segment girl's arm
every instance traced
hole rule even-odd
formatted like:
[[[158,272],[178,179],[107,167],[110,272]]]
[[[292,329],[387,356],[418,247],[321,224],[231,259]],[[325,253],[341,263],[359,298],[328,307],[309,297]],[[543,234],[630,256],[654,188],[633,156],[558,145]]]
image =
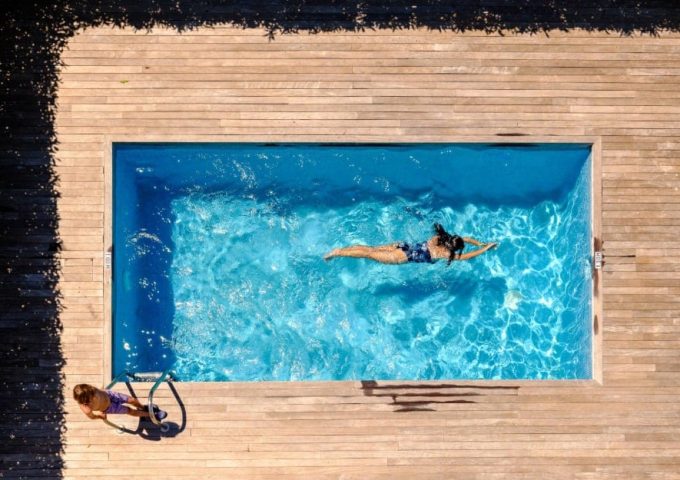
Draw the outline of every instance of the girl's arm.
[[[95,412],[88,406],[79,404],[79,406],[81,410],[88,418],[93,419],[106,419],[106,414],[102,412],[93,413]]]

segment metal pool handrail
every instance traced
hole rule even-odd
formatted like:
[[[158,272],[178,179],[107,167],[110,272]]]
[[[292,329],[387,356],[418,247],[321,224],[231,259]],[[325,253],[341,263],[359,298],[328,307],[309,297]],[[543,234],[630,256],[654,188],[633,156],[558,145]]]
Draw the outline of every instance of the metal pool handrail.
[[[105,388],[107,390],[111,388],[116,384],[124,379],[131,379],[135,381],[140,381],[145,382],[156,381],[149,391],[147,407],[150,421],[159,427],[162,432],[167,432],[170,428],[168,424],[157,419],[153,410],[153,397],[158,387],[165,381],[170,382],[174,380],[174,372],[169,368],[161,372],[130,372],[124,371],[117,375]],[[103,421],[110,426],[117,429],[121,432],[125,431],[125,428],[107,419]]]
[[[107,390],[111,388],[117,383],[121,381],[124,377],[133,377],[134,374],[129,372],[124,371],[117,375],[105,388]]]
[[[174,380],[173,373],[169,367],[158,375],[154,384],[150,390],[148,396],[148,401],[147,406],[149,413],[149,417],[152,422],[160,428],[162,432],[167,432],[169,429],[169,425],[157,419],[153,410],[153,396],[159,385],[165,381],[169,382]],[[147,373],[139,373],[134,376],[135,380],[142,381],[152,381],[157,372],[149,372]]]

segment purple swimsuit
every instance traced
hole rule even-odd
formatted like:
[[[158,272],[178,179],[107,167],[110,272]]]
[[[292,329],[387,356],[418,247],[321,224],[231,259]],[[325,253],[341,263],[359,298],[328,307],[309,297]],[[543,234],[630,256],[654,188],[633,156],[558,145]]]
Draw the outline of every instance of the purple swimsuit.
[[[130,409],[123,404],[129,402],[130,398],[129,396],[121,393],[105,390],[109,398],[110,402],[109,406],[104,413],[109,414],[127,414]]]

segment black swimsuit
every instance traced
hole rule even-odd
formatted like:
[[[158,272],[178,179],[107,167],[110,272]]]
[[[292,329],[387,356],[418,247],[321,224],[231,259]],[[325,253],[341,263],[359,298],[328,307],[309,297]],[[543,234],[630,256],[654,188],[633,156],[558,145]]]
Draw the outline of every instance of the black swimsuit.
[[[417,263],[434,263],[427,245],[427,242],[423,242],[415,243],[411,245],[405,242],[401,242],[395,247],[402,250],[406,254],[408,262]]]

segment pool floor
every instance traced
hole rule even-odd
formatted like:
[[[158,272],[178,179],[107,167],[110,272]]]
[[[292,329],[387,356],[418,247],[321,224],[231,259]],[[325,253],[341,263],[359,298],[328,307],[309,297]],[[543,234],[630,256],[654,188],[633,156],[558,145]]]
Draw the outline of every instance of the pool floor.
[[[408,379],[591,379],[591,315],[590,148],[583,145],[492,146],[488,145],[351,145],[115,144],[114,149],[114,373],[123,370],[155,370],[172,365],[181,380],[218,381]],[[437,221],[450,231],[499,244],[498,248],[468,262],[386,265],[364,260],[340,258],[327,262],[321,258],[329,249],[350,244],[378,245],[398,241],[424,241],[432,235],[432,224]]]

